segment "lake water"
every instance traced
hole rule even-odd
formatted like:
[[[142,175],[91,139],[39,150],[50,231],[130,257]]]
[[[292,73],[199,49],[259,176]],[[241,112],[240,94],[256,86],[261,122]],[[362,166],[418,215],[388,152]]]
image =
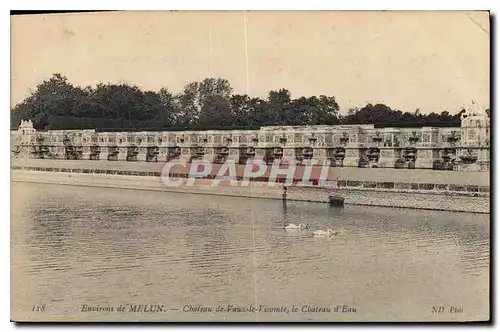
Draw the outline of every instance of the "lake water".
[[[489,215],[353,206],[335,209],[320,203],[289,202],[285,207],[281,201],[68,186],[12,183],[11,259],[11,284],[12,318],[16,320],[55,321],[304,321],[370,321],[483,320],[489,318]],[[299,237],[277,230],[290,223],[305,223],[310,230],[343,228],[344,232],[331,238]]]

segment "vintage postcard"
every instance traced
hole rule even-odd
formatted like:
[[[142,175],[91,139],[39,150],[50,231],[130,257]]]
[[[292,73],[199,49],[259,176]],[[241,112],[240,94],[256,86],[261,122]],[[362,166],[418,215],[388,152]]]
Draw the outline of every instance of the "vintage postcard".
[[[17,322],[446,322],[488,321],[490,317],[490,14],[486,11],[420,12],[250,11],[126,11],[21,15],[11,15],[11,320]]]

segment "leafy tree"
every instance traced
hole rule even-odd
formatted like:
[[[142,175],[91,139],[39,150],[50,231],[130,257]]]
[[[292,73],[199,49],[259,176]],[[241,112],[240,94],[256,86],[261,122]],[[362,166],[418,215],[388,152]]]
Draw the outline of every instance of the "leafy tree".
[[[143,119],[145,117],[144,110],[142,106],[143,92],[135,86],[131,86],[124,84],[117,85],[115,84],[99,84],[92,95],[92,100],[103,106],[105,113],[105,117],[109,118],[135,120]]]
[[[335,125],[340,123],[338,116],[339,110],[339,106],[336,101],[335,97],[329,97],[322,94],[319,98],[313,97],[309,98],[314,100],[314,107],[310,116],[310,125]]]
[[[233,118],[231,112],[231,104],[227,99],[220,95],[214,94],[216,95],[209,95],[204,98],[204,102],[202,107],[199,120],[196,127],[200,129],[217,129],[232,128],[234,124]]]
[[[160,120],[171,124],[175,124],[178,122],[180,115],[180,108],[178,98],[173,94],[166,88],[161,88],[158,94],[159,100],[163,107],[161,108],[158,116]]]
[[[271,116],[267,117],[268,122],[270,119],[272,122],[263,124],[268,125],[287,125],[287,120],[288,110],[287,108],[291,100],[291,96],[290,91],[285,89],[281,89],[278,91],[270,91],[268,95],[268,100],[267,111]]]
[[[270,91],[265,99],[244,95],[232,94],[231,84],[224,78],[207,78],[199,82],[189,82],[177,95],[162,87],[159,91],[142,91],[136,86],[125,84],[99,84],[95,87],[76,87],[69,83],[67,78],[59,74],[54,74],[50,79],[42,81],[30,95],[11,110],[11,126],[14,130],[19,126],[21,119],[33,119],[35,128],[70,129],[101,128],[110,129],[206,129],[257,128],[268,125],[302,125],[373,124],[380,127],[460,126],[460,116],[465,110],[453,115],[446,110],[439,113],[422,114],[418,108],[412,112],[406,112],[395,110],[384,104],[368,104],[360,108],[351,108],[345,116],[339,116],[339,106],[334,96],[317,96],[292,98],[289,90],[283,89]],[[490,109],[485,110],[490,117]]]
[[[255,107],[254,103],[250,97],[246,95],[231,95],[230,101],[231,115],[233,119],[233,125],[238,128],[250,127],[255,121]]]
[[[232,91],[232,89],[229,83],[226,79],[218,78],[207,78],[200,82],[192,82],[187,84],[182,92],[178,97],[179,103],[179,119],[181,125],[190,126],[195,125],[200,118],[203,107],[208,107],[205,103],[216,100],[209,97],[218,96],[229,101]]]

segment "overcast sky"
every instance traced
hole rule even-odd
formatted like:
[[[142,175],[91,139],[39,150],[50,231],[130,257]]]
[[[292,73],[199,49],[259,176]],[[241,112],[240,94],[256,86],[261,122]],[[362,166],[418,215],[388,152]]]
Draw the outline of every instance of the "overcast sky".
[[[37,84],[57,72],[67,76],[71,83],[82,86],[111,82],[127,82],[145,89],[158,91],[162,86],[178,93],[186,83],[212,76],[228,78],[236,93],[247,93],[253,96],[265,96],[270,89],[288,88],[294,97],[325,94],[336,97],[342,112],[371,103],[384,103],[394,108],[411,111],[419,108],[422,113],[447,110],[454,112],[472,100],[489,108],[489,18],[487,12],[250,12],[167,12],[115,12],[107,13],[40,15],[12,17],[12,106],[24,99]]]

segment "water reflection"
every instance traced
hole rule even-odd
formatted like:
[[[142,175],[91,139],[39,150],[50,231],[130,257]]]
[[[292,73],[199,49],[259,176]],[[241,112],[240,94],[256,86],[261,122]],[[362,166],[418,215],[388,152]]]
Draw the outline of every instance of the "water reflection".
[[[342,209],[318,203],[288,202],[284,205],[279,201],[75,187],[14,184],[15,190],[23,193],[22,199],[17,200],[12,219],[12,270],[17,279],[12,284],[13,313],[28,316],[33,302],[46,301],[52,310],[45,317],[59,318],[68,315],[97,320],[117,318],[103,314],[79,312],[77,308],[83,303],[109,304],[134,303],[168,303],[169,307],[180,308],[186,304],[217,305],[282,304],[310,304],[328,306],[347,304],[359,307],[356,316],[337,316],[327,317],[323,314],[305,313],[285,317],[275,314],[234,315],[219,313],[198,314],[180,311],[164,316],[147,316],[154,319],[218,320],[293,320],[434,319],[429,310],[429,303],[441,302],[462,304],[469,307],[462,318],[481,317],[488,311],[489,216],[457,213],[348,206]],[[344,228],[345,232],[333,238],[308,238],[272,235],[272,231],[290,223],[307,224],[311,230]]]

